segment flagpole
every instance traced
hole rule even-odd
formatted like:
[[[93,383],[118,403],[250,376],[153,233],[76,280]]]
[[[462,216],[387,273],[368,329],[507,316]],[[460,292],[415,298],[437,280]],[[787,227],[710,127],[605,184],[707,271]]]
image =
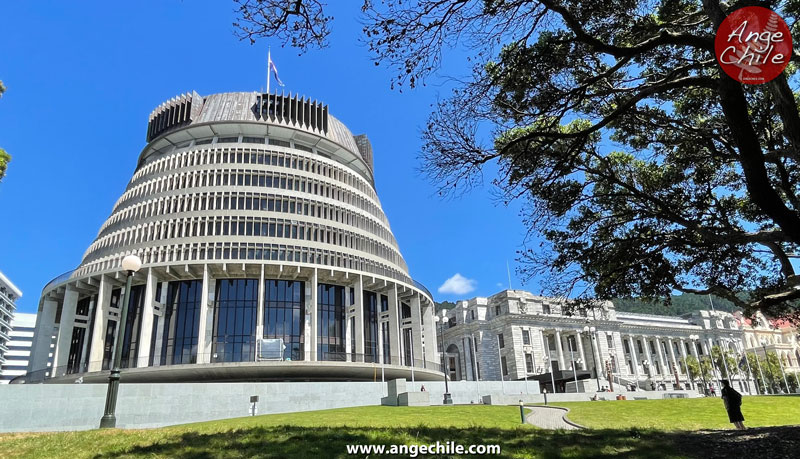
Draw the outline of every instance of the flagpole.
[[[270,74],[271,54],[271,49],[272,48],[268,47],[268,58],[267,79],[267,92],[268,96],[270,92]]]

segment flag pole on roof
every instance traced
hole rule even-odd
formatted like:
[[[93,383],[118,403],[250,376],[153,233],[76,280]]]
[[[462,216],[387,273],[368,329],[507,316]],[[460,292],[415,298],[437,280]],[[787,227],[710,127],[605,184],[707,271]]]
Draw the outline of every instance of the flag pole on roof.
[[[268,61],[267,84],[267,95],[270,91],[270,72],[274,72],[277,83],[282,87],[284,86],[278,75],[277,69],[274,63],[271,59],[271,48],[268,48]]]

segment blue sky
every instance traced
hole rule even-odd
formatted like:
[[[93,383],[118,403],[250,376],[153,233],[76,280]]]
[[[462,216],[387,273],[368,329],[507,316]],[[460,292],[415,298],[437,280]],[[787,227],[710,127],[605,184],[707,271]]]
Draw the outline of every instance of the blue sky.
[[[512,270],[526,230],[519,216],[520,202],[505,208],[492,194],[491,174],[485,175],[486,185],[456,199],[441,199],[419,172],[420,132],[436,99],[449,95],[445,77],[467,75],[466,61],[456,58],[448,59],[439,74],[430,78],[426,87],[400,92],[390,89],[391,70],[374,64],[361,38],[360,2],[333,2],[328,13],[334,16],[329,48],[298,56],[298,51],[264,39],[253,46],[233,36],[234,3],[226,0],[185,2],[165,0],[132,2],[10,2],[4,5],[0,23],[6,39],[0,53],[0,78],[9,89],[0,101],[0,145],[14,157],[0,188],[0,206],[2,210],[0,268],[24,293],[18,310],[35,313],[42,287],[52,278],[77,266],[132,175],[138,154],[143,148],[148,115],[158,104],[178,94],[195,90],[202,95],[220,92],[258,90],[265,86],[267,46],[272,45],[272,57],[288,90],[327,102],[332,113],[356,134],[367,133],[374,148],[377,191],[413,277],[427,286],[439,301],[490,295],[507,286],[506,261],[510,263],[514,288],[521,287]],[[437,293],[438,288],[457,273],[464,279],[450,282],[475,287],[463,295]],[[538,292],[538,285],[530,284],[525,287]]]

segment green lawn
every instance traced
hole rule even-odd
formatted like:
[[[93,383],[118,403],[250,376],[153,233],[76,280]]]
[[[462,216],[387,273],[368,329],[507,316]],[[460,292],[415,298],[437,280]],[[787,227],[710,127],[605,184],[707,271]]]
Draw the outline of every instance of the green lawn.
[[[708,457],[708,448],[732,448],[739,452],[743,445],[757,449],[754,457],[782,457],[797,450],[798,444],[779,443],[795,436],[785,432],[745,432],[751,437],[731,440],[730,435],[741,435],[728,429],[719,434],[680,431],[675,429],[730,428],[719,399],[563,403],[571,408],[570,417],[581,424],[606,428],[580,431],[548,431],[520,425],[518,407],[472,405],[444,407],[366,407],[251,417],[176,426],[158,429],[85,431],[81,432],[27,434],[0,434],[0,458],[30,457],[99,458],[123,457],[206,458],[236,458],[257,457],[280,458],[310,458],[347,457],[346,444],[428,444],[451,441],[461,445],[482,444],[500,444],[503,458],[586,458],[604,456],[648,458]],[[749,397],[744,400],[744,412],[749,424],[786,424],[800,420],[800,397]]]
[[[671,431],[678,430],[720,429],[731,428],[721,399],[716,397],[697,399],[642,400],[556,403],[555,405],[570,408],[567,418],[585,427],[620,429],[636,427]],[[743,398],[742,411],[745,418],[745,426],[752,427],[800,424],[800,396],[760,396]]]
[[[656,432],[598,431],[574,432],[551,432],[520,425],[518,407],[486,406],[477,405],[446,407],[367,407],[264,416],[191,424],[158,429],[134,430],[112,430],[39,434],[0,434],[0,458],[30,457],[100,458],[121,457],[201,457],[205,458],[284,457],[313,458],[346,457],[346,444],[427,444],[450,441],[465,445],[476,444],[499,444],[502,448],[502,457],[578,458],[621,453],[647,458],[682,457],[672,453],[674,442]]]

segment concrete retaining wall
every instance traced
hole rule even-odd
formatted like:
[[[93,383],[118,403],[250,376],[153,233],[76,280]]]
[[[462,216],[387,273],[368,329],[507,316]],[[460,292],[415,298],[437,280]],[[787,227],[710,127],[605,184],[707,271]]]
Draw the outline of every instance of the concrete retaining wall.
[[[380,405],[381,397],[388,395],[387,384],[378,382],[284,382],[280,383],[225,383],[121,384],[117,407],[117,426],[123,428],[146,428],[185,423],[248,416],[250,407],[250,396],[258,394],[257,414],[266,414],[317,410],[357,406]],[[0,432],[85,430],[97,428],[104,409],[106,384],[26,384],[26,385],[0,385]],[[483,395],[512,396],[521,392],[536,394],[539,390],[537,382],[517,382],[483,381],[478,383],[477,390],[475,382],[461,381],[448,384],[455,404],[480,403]],[[407,391],[419,391],[423,385],[429,393],[431,405],[443,404],[444,382],[409,382]]]

